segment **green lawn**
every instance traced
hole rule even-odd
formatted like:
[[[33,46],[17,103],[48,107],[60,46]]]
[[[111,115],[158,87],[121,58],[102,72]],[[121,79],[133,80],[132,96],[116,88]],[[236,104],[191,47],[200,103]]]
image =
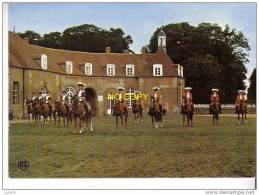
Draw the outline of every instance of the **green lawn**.
[[[53,125],[49,125],[44,127],[34,124],[21,123],[19,124],[10,124],[9,137],[9,175],[13,178],[17,177],[21,178],[78,177],[177,177],[248,177],[255,176],[256,168],[256,118],[249,118],[248,125],[237,125],[236,118],[230,117],[222,117],[218,127],[212,126],[210,117],[202,116],[194,116],[194,128],[181,127],[181,119],[177,116],[166,116],[164,120],[164,127],[161,129],[154,129],[151,125],[150,118],[145,118],[144,124],[134,124],[131,117],[129,121],[129,128],[125,130],[122,128],[116,129],[114,118],[94,118],[94,132],[90,133],[89,131],[81,135],[71,134],[72,128],[59,128]],[[30,165],[28,169],[22,170],[17,167],[17,163],[21,160],[29,161]]]

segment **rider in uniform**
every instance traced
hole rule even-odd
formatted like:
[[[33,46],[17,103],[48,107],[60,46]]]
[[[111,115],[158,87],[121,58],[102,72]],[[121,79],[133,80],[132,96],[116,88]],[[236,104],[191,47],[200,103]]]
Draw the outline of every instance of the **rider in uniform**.
[[[162,111],[162,96],[160,92],[160,88],[158,87],[153,87],[153,95],[154,101],[158,103],[160,111],[161,113]]]
[[[51,113],[52,111],[51,98],[51,96],[48,90],[47,89],[46,94],[44,98],[44,102],[47,104],[48,104],[50,111]]]
[[[185,105],[186,104],[190,103],[192,110],[193,112],[193,105],[194,107],[192,100],[192,94],[191,92],[192,88],[190,87],[185,87],[184,90],[183,97],[182,95],[183,102],[182,106],[181,113],[183,113],[183,109]]]
[[[236,97],[236,112],[237,114],[240,103],[243,103],[244,105],[245,110],[247,110],[247,107],[246,102],[247,98],[246,94],[244,90],[238,90],[238,93]]]
[[[69,109],[68,98],[67,94],[65,90],[62,91],[61,100],[62,104],[66,107],[67,111]]]
[[[38,98],[35,92],[33,92],[32,95],[31,101],[34,101]]]
[[[75,95],[78,97],[79,102],[81,102],[84,106],[86,110],[90,110],[91,109],[90,105],[86,100],[85,98],[86,94],[85,90],[84,89],[85,85],[82,83],[78,83],[78,89]]]
[[[39,92],[38,99],[39,101],[43,100],[43,97],[42,92]]]
[[[211,102],[210,107],[210,114],[212,114],[213,103],[214,104],[218,104],[219,108],[219,113],[221,113],[221,104],[219,102],[219,95],[217,94],[218,90],[219,89],[212,89],[212,93],[210,97]]]

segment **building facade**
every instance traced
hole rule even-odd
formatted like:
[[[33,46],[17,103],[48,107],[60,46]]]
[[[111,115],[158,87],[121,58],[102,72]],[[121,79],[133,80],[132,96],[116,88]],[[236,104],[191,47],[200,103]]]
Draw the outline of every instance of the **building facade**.
[[[184,86],[183,68],[179,64],[174,64],[166,53],[166,35],[162,30],[158,35],[158,48],[156,53],[147,53],[144,51],[140,54],[133,54],[126,50],[122,53],[112,53],[112,48],[106,48],[106,53],[95,53],[72,51],[47,48],[29,44],[26,40],[21,39],[16,33],[9,32],[9,112],[16,118],[26,118],[26,110],[24,106],[24,100],[31,97],[33,92],[37,93],[43,90],[49,90],[52,97],[53,101],[60,100],[60,95],[62,90],[66,90],[69,95],[73,95],[77,88],[77,82],[85,83],[86,99],[90,101],[97,116],[103,116],[111,113],[111,107],[115,101],[108,98],[109,94],[116,93],[118,87],[124,87],[128,95],[127,102],[130,108],[132,101],[131,95],[135,90],[148,94],[147,100],[143,100],[145,113],[148,109],[149,105],[149,95],[152,94],[152,87],[160,87],[163,98],[163,104],[169,112],[176,112],[180,106],[182,93]]]

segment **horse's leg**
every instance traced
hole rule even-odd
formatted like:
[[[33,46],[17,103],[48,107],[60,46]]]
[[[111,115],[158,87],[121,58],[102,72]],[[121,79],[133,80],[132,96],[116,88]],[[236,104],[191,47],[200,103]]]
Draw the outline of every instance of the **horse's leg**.
[[[240,114],[238,110],[238,123],[240,126]]]
[[[127,119],[128,115],[129,114],[125,113],[125,129],[127,129]]]
[[[92,120],[92,117],[91,114],[89,120],[90,118],[90,130],[92,133],[93,129]]]
[[[118,128],[118,115],[116,115],[116,128]]]
[[[242,112],[242,124],[244,124],[244,112]]]
[[[185,126],[185,113],[183,113],[183,126]]]

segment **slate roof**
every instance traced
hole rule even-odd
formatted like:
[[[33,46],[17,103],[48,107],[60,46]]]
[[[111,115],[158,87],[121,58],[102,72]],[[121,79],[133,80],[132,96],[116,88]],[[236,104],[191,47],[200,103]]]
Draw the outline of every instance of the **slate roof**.
[[[48,67],[46,71],[54,72],[61,74],[66,74],[65,67],[64,65],[67,59],[73,62],[73,75],[79,75],[86,76],[83,67],[85,63],[93,63],[92,72],[93,72],[92,76],[101,76],[106,77],[106,64],[115,64],[115,76],[126,77],[125,72],[125,68],[127,64],[131,64],[135,65],[135,73],[134,77],[153,77],[153,64],[163,64],[163,76],[177,77],[177,65],[173,63],[169,57],[162,48],[158,48],[156,53],[129,54],[117,53],[96,53],[73,51],[49,48],[32,45],[20,38],[18,34],[9,31],[9,67],[17,67],[21,68],[30,69],[42,70],[40,63],[40,56],[43,54],[47,55],[48,63]]]

